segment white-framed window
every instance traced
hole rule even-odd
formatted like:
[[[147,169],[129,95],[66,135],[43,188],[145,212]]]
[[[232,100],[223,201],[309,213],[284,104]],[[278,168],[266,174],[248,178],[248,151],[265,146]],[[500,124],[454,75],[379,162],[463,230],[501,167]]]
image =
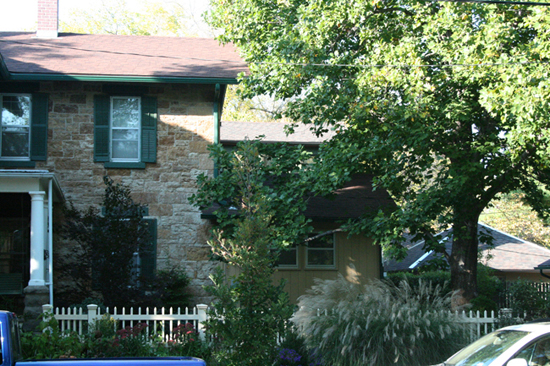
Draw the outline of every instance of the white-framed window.
[[[0,152],[0,160],[21,160],[26,161],[30,160],[31,110],[31,96],[24,94],[0,94],[1,117]]]
[[[112,162],[139,162],[141,158],[140,154],[141,150],[141,97],[127,97],[115,96],[111,97],[110,112],[110,142],[111,146],[110,151],[111,156],[110,158]]]
[[[318,234],[313,234],[309,236],[317,238],[310,240],[308,240],[306,248],[306,268],[336,268],[336,262],[335,233],[317,237]]]
[[[284,250],[280,251],[278,259],[276,264],[278,268],[287,269],[293,269],[298,268],[298,245],[293,245],[293,246]]]

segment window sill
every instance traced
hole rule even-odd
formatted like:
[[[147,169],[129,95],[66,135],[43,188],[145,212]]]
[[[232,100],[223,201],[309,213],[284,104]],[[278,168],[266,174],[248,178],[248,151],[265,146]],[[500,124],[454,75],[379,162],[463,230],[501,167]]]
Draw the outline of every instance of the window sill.
[[[305,270],[312,271],[317,271],[321,270],[326,271],[336,271],[339,269],[335,266],[315,266],[309,265],[305,267]]]
[[[127,162],[129,163],[119,162],[106,162],[104,165],[105,168],[114,169],[144,169],[146,168],[146,164],[142,162],[137,162],[133,163]]]
[[[277,266],[276,265],[275,270],[279,272],[284,271],[298,271],[301,269],[297,266],[285,266]]]
[[[15,167],[30,168],[34,168],[37,164],[33,161],[12,160],[0,160],[0,167]]]

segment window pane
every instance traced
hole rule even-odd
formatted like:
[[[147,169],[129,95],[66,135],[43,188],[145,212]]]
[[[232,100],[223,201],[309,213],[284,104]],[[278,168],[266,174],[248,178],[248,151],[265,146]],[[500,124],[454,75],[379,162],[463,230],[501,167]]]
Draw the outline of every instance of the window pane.
[[[139,131],[136,129],[114,129],[112,133],[112,136],[113,140],[128,140],[137,141],[139,136]]]
[[[334,266],[334,250],[308,250],[308,265],[329,266]]]
[[[278,258],[277,265],[282,266],[296,266],[297,264],[297,250],[298,249],[294,248],[293,249],[285,250],[281,251]]]
[[[333,248],[333,235],[327,235],[308,241],[308,247],[311,248]]]
[[[112,103],[112,127],[122,127],[139,128],[140,124],[140,113],[139,98],[113,98]]]
[[[2,126],[30,126],[30,97],[26,96],[2,96]]]
[[[139,155],[138,154],[138,141],[113,141],[113,145],[112,158],[115,159],[138,159]]]
[[[1,157],[29,157],[29,128],[19,128],[13,127],[11,128],[2,128],[2,150]]]

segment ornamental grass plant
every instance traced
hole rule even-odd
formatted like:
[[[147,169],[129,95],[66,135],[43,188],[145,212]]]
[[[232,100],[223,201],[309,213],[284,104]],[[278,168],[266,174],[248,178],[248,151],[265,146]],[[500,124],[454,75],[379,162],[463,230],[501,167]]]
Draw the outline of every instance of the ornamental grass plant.
[[[373,280],[366,284],[359,284],[356,278],[349,281],[340,275],[336,280],[316,280],[315,284],[306,294],[299,298],[299,309],[292,318],[309,347],[316,350],[323,358],[323,365],[342,366],[368,365],[373,366],[419,366],[439,363],[467,344],[467,332],[465,328],[450,311],[450,294],[443,294],[440,287],[423,282],[413,290],[407,281],[403,281],[397,285],[379,280]]]

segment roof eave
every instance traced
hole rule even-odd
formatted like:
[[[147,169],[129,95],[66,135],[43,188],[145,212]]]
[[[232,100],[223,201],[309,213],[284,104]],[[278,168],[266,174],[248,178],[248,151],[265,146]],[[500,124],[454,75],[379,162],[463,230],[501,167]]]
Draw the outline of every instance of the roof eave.
[[[199,84],[238,84],[237,78],[228,78],[174,77],[144,76],[129,76],[107,75],[79,75],[63,74],[36,74],[14,73],[9,73],[6,68],[7,76],[2,73],[2,63],[0,59],[0,76],[6,80],[17,81],[88,81],[111,82],[122,82],[159,83]]]

